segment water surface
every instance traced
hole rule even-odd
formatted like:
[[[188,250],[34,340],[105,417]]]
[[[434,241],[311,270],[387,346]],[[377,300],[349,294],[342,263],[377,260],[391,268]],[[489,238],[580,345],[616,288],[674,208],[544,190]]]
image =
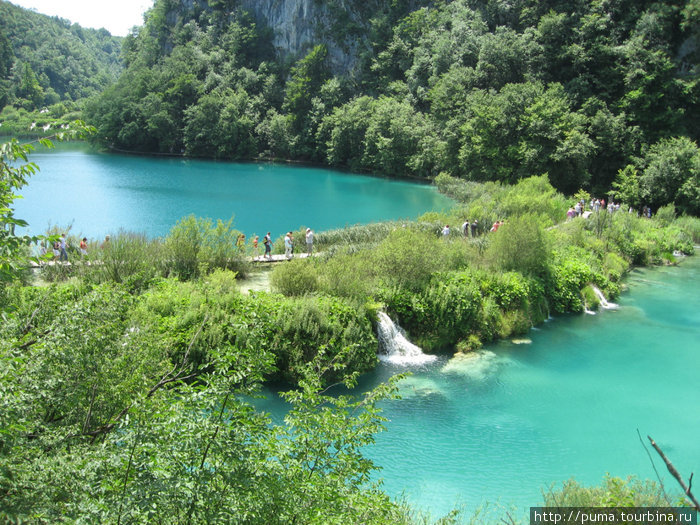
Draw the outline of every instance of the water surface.
[[[681,266],[634,271],[627,281],[629,288],[619,299],[619,310],[606,310],[594,315],[575,315],[556,318],[529,332],[530,344],[514,344],[508,341],[485,348],[476,359],[450,363],[448,357],[412,369],[381,362],[376,371],[363,377],[361,388],[369,388],[396,373],[412,370],[414,375],[401,383],[402,399],[384,403],[387,430],[376,437],[376,443],[366,452],[382,469],[376,477],[384,479],[384,488],[391,496],[403,495],[414,506],[441,516],[457,505],[464,505],[469,513],[485,502],[513,506],[523,511],[542,502],[541,490],[573,477],[586,485],[598,485],[606,474],[655,479],[655,473],[637,433],[652,436],[687,480],[691,472],[700,472],[700,399],[700,256],[686,259]],[[668,489],[676,490],[675,481],[670,479],[662,462],[651,449],[658,471],[665,476]],[[270,399],[265,408],[278,416],[286,409],[277,399]]]
[[[72,233],[95,238],[124,229],[156,236],[165,235],[179,219],[189,214],[223,220],[234,218],[235,227],[250,235],[270,231],[276,236],[304,225],[318,231],[381,220],[415,218],[424,212],[449,207],[451,201],[438,193],[432,186],[347,173],[322,168],[264,163],[237,163],[157,157],[144,157],[96,152],[84,144],[59,144],[54,152],[39,148],[29,158],[41,169],[20,192],[25,198],[16,202],[17,216],[30,222],[30,233],[42,233],[50,223],[63,227],[72,224]]]

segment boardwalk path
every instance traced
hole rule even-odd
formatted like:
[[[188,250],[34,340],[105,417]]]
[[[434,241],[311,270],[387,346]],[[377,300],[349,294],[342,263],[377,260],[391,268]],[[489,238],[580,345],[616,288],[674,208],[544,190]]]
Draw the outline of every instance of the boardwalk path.
[[[288,260],[284,254],[275,254],[269,259],[263,256],[251,256],[247,257],[249,262],[258,263],[274,263],[283,262]],[[57,264],[70,266],[72,263],[69,261],[65,262],[55,261],[47,261],[40,264],[33,261],[30,262],[30,267],[34,269],[40,268],[43,266],[52,266]],[[306,258],[310,256],[306,253],[302,253],[300,254],[296,254],[292,257],[295,259]],[[100,264],[100,261],[90,261],[86,264]],[[320,253],[313,253],[312,256],[318,256]]]

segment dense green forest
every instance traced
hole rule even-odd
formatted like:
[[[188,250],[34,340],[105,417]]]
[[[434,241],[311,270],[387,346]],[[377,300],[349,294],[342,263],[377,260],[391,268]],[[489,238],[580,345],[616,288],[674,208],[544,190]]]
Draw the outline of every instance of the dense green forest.
[[[64,117],[68,120],[75,118],[83,100],[99,93],[116,80],[123,68],[120,56],[123,38],[111,36],[108,31],[83,28],[79,25],[57,17],[51,17],[18,7],[4,0],[0,0],[0,110],[1,134],[29,133],[32,121],[38,128]]]
[[[651,1],[436,1],[422,7],[417,2],[391,2],[376,10],[364,9],[359,2],[331,3],[333,20],[303,57],[278,56],[272,46],[270,30],[234,1],[186,3],[158,0],[148,14],[146,25],[124,41],[125,74],[88,107],[88,119],[99,128],[99,140],[120,149],[224,158],[288,158],[314,161],[395,176],[433,177],[442,172],[468,180],[513,182],[534,175],[547,174],[554,187],[569,195],[582,188],[606,196],[622,170],[619,182],[628,189],[626,201],[636,206],[649,205],[655,209],[671,202],[687,212],[700,213],[700,157],[697,150],[700,89],[698,82],[698,0],[671,3]],[[350,71],[333,74],[328,64],[329,34],[345,40],[352,37],[359,51]],[[359,29],[343,9],[365,18],[366,25]]]

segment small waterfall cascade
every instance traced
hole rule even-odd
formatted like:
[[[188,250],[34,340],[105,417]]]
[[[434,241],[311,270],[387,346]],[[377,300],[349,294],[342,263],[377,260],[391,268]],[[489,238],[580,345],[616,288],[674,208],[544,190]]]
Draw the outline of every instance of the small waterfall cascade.
[[[593,290],[600,302],[600,306],[605,309],[617,309],[619,306],[615,303],[609,303],[603,294],[595,285],[591,285]]]
[[[378,312],[378,316],[377,333],[380,346],[383,352],[379,354],[380,360],[400,365],[418,365],[427,363],[436,360],[436,356],[423,354],[421,348],[412,343],[406,338],[405,333],[401,327],[394,323],[386,313],[382,312]]]

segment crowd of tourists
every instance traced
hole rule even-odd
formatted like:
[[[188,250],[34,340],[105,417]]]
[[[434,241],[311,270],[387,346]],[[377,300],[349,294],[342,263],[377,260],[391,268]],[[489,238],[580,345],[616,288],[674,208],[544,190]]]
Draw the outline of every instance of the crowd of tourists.
[[[69,248],[68,241],[66,233],[62,233],[60,238],[52,243],[47,243],[44,239],[39,246],[39,252],[41,257],[46,256],[50,248],[53,255],[52,262],[68,262],[69,258],[68,254]],[[264,254],[260,257],[260,237],[256,234],[251,242],[252,250],[253,260],[272,260],[272,252],[273,240],[271,236],[271,232],[267,232],[263,238]],[[290,261],[294,256],[295,243],[294,241],[293,232],[289,231],[284,237],[285,257]],[[308,256],[312,255],[314,239],[314,233],[311,228],[307,228],[305,233],[306,255]],[[236,249],[239,254],[244,255],[248,252],[246,245],[246,234],[240,233],[237,238],[235,245]],[[88,255],[88,241],[87,237],[83,237],[79,243],[79,251],[81,260]],[[108,234],[100,245],[100,249],[104,249],[109,245],[110,237]]]
[[[253,251],[253,260],[272,260],[272,253],[271,253],[273,242],[270,231],[263,237],[263,243],[265,250],[262,259],[259,254],[259,236],[255,236],[252,243]],[[284,241],[284,255],[287,260],[291,260],[294,256],[295,245],[294,234],[291,230],[285,234]],[[305,234],[306,256],[311,256],[313,251],[314,233],[311,228],[307,228]],[[243,239],[243,243],[239,249],[242,254],[244,250],[245,234],[240,234]]]
[[[592,198],[589,203],[586,203],[584,199],[581,199],[572,206],[571,205],[567,213],[567,220],[570,220],[576,217],[587,217],[588,214],[602,211],[606,211],[611,214],[620,210],[621,205],[612,201],[608,202],[606,207],[605,199]],[[652,214],[651,207],[645,206],[642,209],[641,213],[637,213],[642,217],[651,218]],[[636,211],[630,206],[627,213],[633,213]]]

